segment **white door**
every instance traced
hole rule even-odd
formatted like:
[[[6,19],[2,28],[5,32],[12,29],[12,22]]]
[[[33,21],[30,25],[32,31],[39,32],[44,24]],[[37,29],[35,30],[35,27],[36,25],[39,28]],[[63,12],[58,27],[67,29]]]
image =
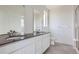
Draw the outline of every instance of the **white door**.
[[[76,43],[76,47],[79,48],[79,6],[78,6],[75,12],[75,35]]]
[[[78,37],[79,33],[79,7],[77,7],[75,15],[75,37],[77,41],[78,39],[79,35]]]

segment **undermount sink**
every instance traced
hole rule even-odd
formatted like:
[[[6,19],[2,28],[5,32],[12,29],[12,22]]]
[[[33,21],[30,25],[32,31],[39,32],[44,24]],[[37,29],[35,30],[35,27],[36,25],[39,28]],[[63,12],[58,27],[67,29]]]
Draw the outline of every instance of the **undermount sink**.
[[[8,40],[17,40],[24,39],[24,37],[12,37],[10,38],[6,39]]]
[[[0,45],[3,44],[15,41],[24,39],[24,36],[19,37],[21,36],[17,37],[10,37],[6,39],[7,38],[0,38]]]

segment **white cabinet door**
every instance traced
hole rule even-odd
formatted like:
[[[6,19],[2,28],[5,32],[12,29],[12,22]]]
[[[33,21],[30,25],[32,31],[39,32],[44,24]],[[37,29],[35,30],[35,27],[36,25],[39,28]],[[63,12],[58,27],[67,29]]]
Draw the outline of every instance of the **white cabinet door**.
[[[42,52],[45,52],[46,50],[50,45],[50,34],[46,34],[42,36]]]
[[[18,51],[19,49],[21,49],[25,47],[25,48],[28,48],[28,49],[26,49],[26,51],[30,50],[30,49],[36,49],[34,48],[34,41],[35,39],[32,38],[26,39],[25,40],[17,41],[17,42],[9,43],[9,44],[7,44],[0,46],[0,54],[4,54],[5,53],[6,54],[14,53],[15,51]],[[30,46],[30,47],[27,46]],[[31,47],[31,48],[30,48]],[[25,50],[25,49],[24,49]],[[34,51],[33,52],[34,52]],[[22,53],[23,53],[23,52]]]
[[[37,54],[41,54],[46,51],[46,50],[50,45],[50,34],[44,34],[46,35],[42,35],[35,37],[35,53]]]
[[[47,44],[46,43],[47,49],[50,45],[50,34],[46,34],[46,42]]]
[[[41,54],[42,53],[41,49],[42,51],[42,36],[37,36],[39,37],[35,37],[35,53],[37,54]]]
[[[29,45],[24,47],[14,52],[13,54],[34,54],[34,49],[36,48],[32,47],[35,45],[31,44]]]
[[[28,42],[31,44],[27,44],[27,43],[26,41],[26,45],[21,47],[22,48],[18,49],[11,54],[34,54],[35,52],[35,39],[34,38],[30,38],[29,40],[28,38]],[[27,39],[26,38],[26,40],[27,40]]]
[[[46,40],[46,36],[44,34],[42,37],[42,52],[44,52],[45,51],[47,46],[45,45],[47,45]]]

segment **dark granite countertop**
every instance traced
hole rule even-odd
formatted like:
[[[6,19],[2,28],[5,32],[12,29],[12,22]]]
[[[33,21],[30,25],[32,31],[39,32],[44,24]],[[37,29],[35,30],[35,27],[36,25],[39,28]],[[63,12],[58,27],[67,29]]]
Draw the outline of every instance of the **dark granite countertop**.
[[[19,41],[24,40],[30,38],[31,38],[42,35],[50,33],[48,32],[43,32],[41,33],[37,33],[35,36],[33,33],[29,34],[21,35],[14,36],[5,38],[4,41],[0,42],[0,46],[5,44],[9,44],[10,43]],[[19,39],[13,39],[9,40],[7,39],[14,38],[15,37],[19,37]]]

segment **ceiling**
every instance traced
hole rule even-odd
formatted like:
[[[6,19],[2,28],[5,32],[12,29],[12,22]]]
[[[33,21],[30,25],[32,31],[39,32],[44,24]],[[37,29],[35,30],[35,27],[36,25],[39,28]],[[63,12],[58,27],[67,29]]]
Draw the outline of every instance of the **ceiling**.
[[[65,6],[63,5],[47,5],[45,6],[49,9],[58,8],[62,6]]]

